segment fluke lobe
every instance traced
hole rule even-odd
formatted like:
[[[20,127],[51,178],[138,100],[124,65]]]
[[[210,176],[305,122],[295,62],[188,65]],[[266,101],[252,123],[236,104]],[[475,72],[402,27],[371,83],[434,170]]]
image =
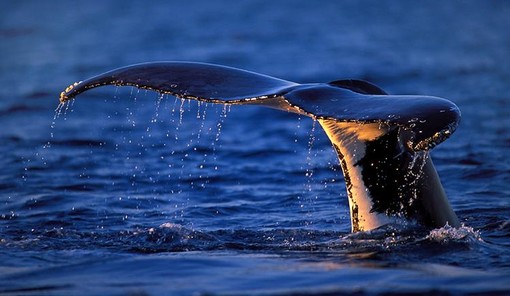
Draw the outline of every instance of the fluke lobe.
[[[258,105],[309,116],[318,121],[331,141],[342,166],[349,201],[352,232],[371,230],[386,224],[402,221],[411,221],[427,227],[441,227],[447,224],[458,228],[460,223],[449,203],[429,154],[429,150],[446,139],[455,131],[460,119],[460,109],[450,101],[436,97],[416,95],[390,95],[377,86],[361,80],[339,80],[327,83],[300,84],[244,70],[218,65],[189,62],[156,62],[133,65],[113,70],[69,86],[60,96],[60,101],[64,102],[87,90],[104,85],[130,86],[147,89],[181,98],[221,104]]]

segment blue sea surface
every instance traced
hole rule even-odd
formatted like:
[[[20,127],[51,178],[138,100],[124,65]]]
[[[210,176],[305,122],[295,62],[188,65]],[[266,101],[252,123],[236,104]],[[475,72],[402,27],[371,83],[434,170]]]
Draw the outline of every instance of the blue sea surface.
[[[504,295],[510,295],[510,33],[510,2],[504,1],[253,1],[4,1],[0,2],[0,226],[0,295]],[[253,106],[224,106],[186,101],[131,87],[105,87],[92,90],[58,108],[58,94],[72,83],[118,67],[136,63],[166,60],[209,62],[241,68],[297,82],[325,82],[346,78],[367,79],[393,94],[421,94],[449,98],[462,110],[462,122],[454,135],[431,153],[450,201],[464,226],[431,230],[384,227],[368,233],[350,233],[350,219],[344,179],[332,146],[317,122],[301,116]]]

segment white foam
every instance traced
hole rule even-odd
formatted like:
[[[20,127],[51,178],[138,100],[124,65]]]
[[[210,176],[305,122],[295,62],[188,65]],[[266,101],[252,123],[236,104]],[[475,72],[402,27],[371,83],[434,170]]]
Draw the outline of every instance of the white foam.
[[[429,234],[427,235],[426,239],[437,242],[443,243],[447,243],[451,241],[458,241],[462,242],[471,241],[476,241],[481,240],[479,230],[475,230],[471,227],[466,226],[462,223],[461,227],[456,228],[446,224],[444,227],[436,229],[431,230]]]

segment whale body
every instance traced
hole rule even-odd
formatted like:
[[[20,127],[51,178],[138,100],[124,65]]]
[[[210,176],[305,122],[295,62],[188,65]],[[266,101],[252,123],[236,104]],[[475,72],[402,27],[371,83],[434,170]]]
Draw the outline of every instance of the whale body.
[[[331,141],[336,152],[344,175],[349,202],[352,232],[367,231],[404,219],[428,227],[441,227],[447,224],[457,228],[460,223],[447,198],[429,153],[431,149],[449,137],[456,129],[460,120],[460,109],[453,103],[443,98],[415,95],[389,95],[379,87],[366,81],[347,79],[324,83],[301,84],[235,68],[211,64],[188,62],[155,62],[128,66],[113,70],[71,85],[60,96],[60,101],[64,102],[87,90],[106,85],[129,86],[150,90],[184,99],[192,99],[211,103],[239,105],[258,105],[308,116],[318,121]]]

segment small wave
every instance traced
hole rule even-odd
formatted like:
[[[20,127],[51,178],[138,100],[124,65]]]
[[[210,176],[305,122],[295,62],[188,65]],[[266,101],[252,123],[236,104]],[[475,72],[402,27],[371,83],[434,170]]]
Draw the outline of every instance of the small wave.
[[[342,237],[340,241],[340,246],[354,252],[358,252],[360,250],[370,250],[373,252],[378,253],[382,252],[384,253],[402,250],[405,250],[409,247],[415,247],[416,243],[420,241],[425,236],[425,229],[418,225],[410,223],[393,223],[391,224],[387,224],[370,231],[350,233]]]
[[[16,105],[3,109],[0,110],[0,116],[13,116],[13,114],[17,113],[21,113],[34,112],[43,110],[41,107],[24,105]]]
[[[481,241],[480,232],[477,230],[475,230],[471,227],[465,226],[463,223],[462,226],[458,228],[451,227],[448,223],[444,227],[436,229],[431,230],[429,234],[424,238],[430,241],[445,244],[452,242],[470,242]]]
[[[104,141],[91,139],[66,139],[68,140],[52,141],[52,145],[64,146],[77,147],[102,147],[108,144],[106,143],[108,142]]]

